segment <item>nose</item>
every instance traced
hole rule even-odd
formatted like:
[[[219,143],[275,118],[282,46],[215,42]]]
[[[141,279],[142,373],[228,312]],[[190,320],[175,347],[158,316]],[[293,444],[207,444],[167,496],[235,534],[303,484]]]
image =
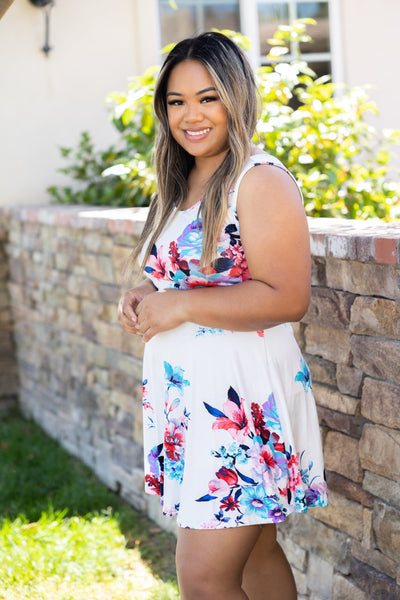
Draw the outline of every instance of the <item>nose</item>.
[[[196,122],[201,121],[203,117],[199,103],[195,102],[188,102],[186,105],[186,109],[185,120],[189,122]]]

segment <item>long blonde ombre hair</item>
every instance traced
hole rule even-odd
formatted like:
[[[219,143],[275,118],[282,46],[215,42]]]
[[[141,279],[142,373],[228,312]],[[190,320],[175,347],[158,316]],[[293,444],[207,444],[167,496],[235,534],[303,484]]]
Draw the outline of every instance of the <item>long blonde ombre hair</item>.
[[[188,176],[194,164],[194,158],[181,147],[171,135],[168,121],[166,96],[168,80],[172,69],[183,61],[196,60],[203,64],[210,74],[220,98],[228,113],[228,143],[229,149],[223,161],[209,180],[199,211],[202,222],[203,242],[201,262],[202,266],[210,265],[216,255],[218,238],[220,237],[227,211],[229,190],[234,185],[251,153],[251,141],[256,128],[258,113],[258,97],[253,71],[244,53],[229,37],[217,32],[207,32],[195,37],[183,40],[174,47],[168,55],[160,71],[154,92],[154,109],[159,122],[154,150],[154,157],[158,191],[151,202],[147,219],[137,245],[132,254],[131,261],[135,261],[144,248],[141,274],[153,247],[174,210],[180,210],[185,202],[188,190]]]

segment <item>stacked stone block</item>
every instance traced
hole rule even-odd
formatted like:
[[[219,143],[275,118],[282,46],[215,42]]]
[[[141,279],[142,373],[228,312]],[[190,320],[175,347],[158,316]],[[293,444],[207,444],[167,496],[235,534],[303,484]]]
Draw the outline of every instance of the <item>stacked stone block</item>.
[[[307,515],[293,515],[279,527],[279,536],[294,570],[300,597],[312,600],[392,600],[400,598],[400,371],[399,300],[400,226],[310,218],[313,292],[309,309],[302,322],[294,326],[296,336],[310,366],[321,426],[330,498],[330,508],[310,510]],[[143,347],[140,338],[125,333],[117,322],[117,301],[125,284],[121,277],[123,265],[142,226],[147,209],[84,209],[80,207],[45,207],[2,211],[8,231],[7,256],[20,386],[20,406],[74,455],[85,461],[110,488],[118,491],[136,507],[158,517],[153,504],[143,494],[142,470],[141,363]]]
[[[18,381],[17,368],[13,338],[13,325],[11,303],[7,285],[9,274],[8,264],[5,247],[8,240],[8,225],[4,217],[0,213],[0,409],[8,409],[15,406],[18,392]]]
[[[324,444],[325,465],[330,496],[330,508],[311,509],[309,515],[290,518],[281,529],[281,540],[291,559],[300,591],[305,597],[321,600],[392,600],[400,598],[400,333],[399,247],[400,228],[395,226],[382,227],[359,224],[357,230],[346,231],[346,224],[317,220],[310,222],[313,261],[312,294],[309,310],[300,324],[296,325],[296,334],[311,370]],[[336,230],[329,234],[329,227]]]

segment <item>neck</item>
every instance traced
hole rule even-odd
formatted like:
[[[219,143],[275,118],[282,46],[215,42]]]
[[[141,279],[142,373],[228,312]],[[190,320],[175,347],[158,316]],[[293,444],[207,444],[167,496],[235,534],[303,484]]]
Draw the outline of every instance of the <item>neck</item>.
[[[195,175],[197,180],[207,182],[223,161],[227,153],[227,151],[217,156],[204,158],[200,157],[195,157],[195,162],[191,174]]]

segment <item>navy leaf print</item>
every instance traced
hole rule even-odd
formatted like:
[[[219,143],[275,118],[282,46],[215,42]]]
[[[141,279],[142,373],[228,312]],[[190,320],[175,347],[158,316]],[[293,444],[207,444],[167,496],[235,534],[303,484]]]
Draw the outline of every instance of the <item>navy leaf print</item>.
[[[241,406],[239,397],[237,393],[232,386],[229,388],[228,395],[229,400],[233,402],[240,408],[240,406]]]
[[[155,244],[154,243],[150,254],[155,256],[156,258],[157,256],[157,249]]]
[[[230,223],[232,224],[227,225],[225,229],[225,232],[230,235],[237,231],[237,227],[234,223]]]
[[[238,469],[236,467],[236,471],[240,478],[247,483],[251,484],[256,485],[256,481],[255,481],[251,478],[240,473]]]
[[[220,418],[227,418],[225,414],[217,409],[204,402],[204,404],[208,412],[213,416]]]
[[[213,500],[217,498],[217,496],[213,496],[209,494],[207,494],[201,497],[196,500],[198,502],[203,502]]]
[[[216,259],[213,263],[213,267],[217,273],[220,273],[225,271],[229,269],[234,266],[234,260],[230,258],[224,257],[223,257]]]

